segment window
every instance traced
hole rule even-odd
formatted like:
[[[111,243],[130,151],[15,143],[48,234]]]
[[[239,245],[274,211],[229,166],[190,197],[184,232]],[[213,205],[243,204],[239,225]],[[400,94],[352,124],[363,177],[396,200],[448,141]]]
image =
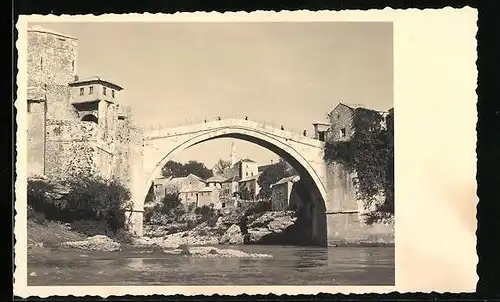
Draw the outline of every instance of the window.
[[[106,95],[106,87],[103,87],[103,95]]]
[[[248,176],[248,172],[246,172],[246,176]]]
[[[84,94],[84,88],[82,88],[84,87],[80,88],[79,92],[80,96],[83,96]]]
[[[30,102],[28,102],[27,105],[27,112],[30,113],[31,113],[31,107],[32,103]]]
[[[72,64],[72,71],[76,70],[75,69],[75,62],[73,59]]]
[[[340,131],[340,137],[345,137],[346,135],[346,129],[345,128],[341,128]]]
[[[115,98],[115,91],[113,90],[111,91],[112,95],[112,98]]]
[[[325,132],[322,131],[318,133],[319,135],[319,139],[320,141],[324,141],[325,139]]]
[[[93,86],[90,86],[89,89],[89,94],[93,94]]]
[[[43,68],[43,57],[40,57],[40,70],[44,69]]]

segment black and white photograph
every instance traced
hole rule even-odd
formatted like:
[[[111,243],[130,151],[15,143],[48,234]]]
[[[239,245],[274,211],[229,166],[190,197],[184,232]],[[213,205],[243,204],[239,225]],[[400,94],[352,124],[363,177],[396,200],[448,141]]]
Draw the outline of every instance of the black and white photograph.
[[[395,23],[387,20],[364,21],[280,22],[257,21],[193,22],[132,21],[69,20],[28,20],[23,37],[26,97],[24,110],[26,198],[26,286],[31,287],[62,286],[360,286],[395,288],[396,284],[396,231],[400,222],[395,209],[416,201],[396,198],[399,178],[395,183],[395,155],[399,150],[395,140],[400,102],[395,107]],[[420,235],[425,238],[430,232],[419,223]],[[405,155],[399,159],[418,161],[418,157]],[[421,213],[414,220],[426,219]],[[409,112],[402,107],[403,117]]]

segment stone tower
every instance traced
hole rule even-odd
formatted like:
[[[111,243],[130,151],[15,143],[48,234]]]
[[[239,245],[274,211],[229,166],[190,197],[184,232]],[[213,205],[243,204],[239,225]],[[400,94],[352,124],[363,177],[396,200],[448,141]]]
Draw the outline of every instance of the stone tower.
[[[237,161],[236,158],[236,151],[235,146],[233,141],[231,144],[230,159],[231,167],[235,165]]]
[[[47,171],[47,162],[58,158],[58,154],[51,154],[49,141],[53,138],[49,130],[54,121],[61,123],[75,118],[76,112],[69,103],[70,93],[68,83],[72,81],[76,73],[76,64],[78,40],[76,38],[39,27],[27,29],[27,113],[28,127],[27,132],[28,140],[27,169],[29,175],[44,175]]]

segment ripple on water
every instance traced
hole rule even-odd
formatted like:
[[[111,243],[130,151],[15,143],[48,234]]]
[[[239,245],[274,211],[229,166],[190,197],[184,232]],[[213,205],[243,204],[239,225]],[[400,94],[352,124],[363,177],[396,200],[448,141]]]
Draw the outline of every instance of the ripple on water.
[[[327,285],[394,284],[394,249],[382,248],[352,248],[332,249],[265,246],[243,246],[241,247],[231,247],[248,253],[265,254],[273,254],[273,259],[245,258],[203,258],[168,255],[162,253],[146,254],[135,254],[131,252],[99,253],[88,253],[60,251],[52,251],[39,258],[30,258],[28,264],[28,274],[35,271],[36,275],[28,276],[28,285],[264,285]]]

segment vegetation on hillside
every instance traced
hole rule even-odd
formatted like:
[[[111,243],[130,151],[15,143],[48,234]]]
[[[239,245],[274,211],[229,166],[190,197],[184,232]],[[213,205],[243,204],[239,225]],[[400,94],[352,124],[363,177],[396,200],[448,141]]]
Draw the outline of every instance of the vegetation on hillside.
[[[275,164],[268,166],[261,174],[258,179],[258,183],[260,187],[259,196],[261,198],[270,198],[272,190],[271,189],[271,185],[275,183],[284,177],[288,177],[296,174],[295,170],[288,165],[284,160],[281,160]]]
[[[109,180],[96,176],[85,174],[78,174],[65,178],[58,179],[32,178],[28,180],[27,198],[30,218],[40,222],[44,220],[70,223],[73,229],[90,236],[98,234],[111,235],[115,236],[122,233],[126,227],[126,220],[125,211],[129,208],[130,192],[122,184],[115,180]]]
[[[217,163],[214,165],[214,169],[215,173],[219,175],[223,175],[229,170],[231,166],[231,162],[226,160],[220,159],[219,159]]]
[[[203,179],[209,178],[213,176],[212,170],[207,168],[203,163],[197,161],[191,160],[184,164],[174,161],[168,161],[162,169],[162,176],[167,178],[170,177],[183,177],[187,176],[191,174],[195,175]]]
[[[369,208],[375,204],[375,210],[367,214],[367,222],[369,224],[383,220],[390,217],[394,214],[394,142],[393,133],[386,129],[392,129],[391,125],[388,127],[382,127],[383,117],[378,113],[374,111],[359,108],[355,110],[353,121],[355,132],[351,140],[347,141],[333,142],[327,142],[324,157],[327,163],[334,163],[341,164],[351,172],[355,172],[356,177],[354,179],[357,190],[357,195],[364,203],[365,208]],[[382,202],[376,203],[377,197],[381,195],[385,197]]]

